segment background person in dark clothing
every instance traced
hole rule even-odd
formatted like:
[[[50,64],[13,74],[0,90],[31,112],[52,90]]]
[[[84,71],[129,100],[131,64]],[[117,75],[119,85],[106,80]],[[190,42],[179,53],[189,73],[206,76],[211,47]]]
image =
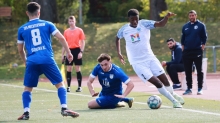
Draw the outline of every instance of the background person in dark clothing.
[[[188,16],[190,21],[183,26],[182,30],[182,34],[181,41],[183,52],[183,57],[182,55],[183,60],[186,77],[187,85],[187,90],[182,94],[184,95],[188,95],[192,94],[192,90],[191,92],[192,86],[192,66],[193,62],[194,62],[197,71],[198,89],[197,95],[201,95],[202,94],[203,80],[202,64],[203,54],[203,50],[204,50],[207,39],[207,34],[205,24],[204,24],[197,19],[197,14],[195,10],[191,10],[190,12],[189,10]]]
[[[182,49],[181,44],[177,42],[172,38],[168,39],[167,42],[168,47],[171,51],[171,60],[170,62],[162,61],[162,66],[167,66],[166,69],[166,70],[170,77],[173,83],[173,88],[174,90],[178,90],[181,89],[181,85],[179,80],[178,77],[178,72],[183,72],[184,70],[184,66],[182,60]]]

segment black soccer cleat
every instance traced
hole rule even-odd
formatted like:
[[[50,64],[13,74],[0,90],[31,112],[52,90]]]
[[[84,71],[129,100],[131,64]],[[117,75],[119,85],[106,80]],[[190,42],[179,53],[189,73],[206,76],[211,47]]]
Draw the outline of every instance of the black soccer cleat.
[[[19,120],[29,120],[29,112],[24,112],[24,114],[17,119]]]
[[[79,113],[75,112],[71,110],[69,110],[66,108],[62,108],[61,111],[61,115],[64,116],[72,116],[70,117],[75,118],[79,116]]]

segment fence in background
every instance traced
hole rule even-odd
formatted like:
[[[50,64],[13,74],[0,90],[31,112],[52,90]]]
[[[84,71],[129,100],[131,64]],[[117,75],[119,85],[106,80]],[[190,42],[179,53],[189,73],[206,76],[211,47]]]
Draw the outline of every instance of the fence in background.
[[[204,54],[204,56],[202,57],[207,58],[207,51],[208,49],[212,49],[212,53],[213,63],[213,72],[215,73],[217,70],[217,56],[218,52],[217,54],[217,49],[220,48],[220,45],[215,45],[217,46],[206,46],[204,52],[203,56]],[[219,54],[218,56],[220,56]]]

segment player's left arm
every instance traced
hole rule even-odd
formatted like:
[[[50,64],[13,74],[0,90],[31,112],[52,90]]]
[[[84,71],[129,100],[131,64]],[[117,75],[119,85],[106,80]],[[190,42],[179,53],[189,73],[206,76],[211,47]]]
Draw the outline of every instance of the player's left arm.
[[[176,15],[175,13],[169,12],[168,12],[166,16],[160,21],[155,22],[154,26],[157,27],[161,27],[165,26],[169,18]]]
[[[26,65],[26,54],[24,48],[24,43],[18,43],[17,45],[18,51],[22,60],[23,60],[24,64]]]

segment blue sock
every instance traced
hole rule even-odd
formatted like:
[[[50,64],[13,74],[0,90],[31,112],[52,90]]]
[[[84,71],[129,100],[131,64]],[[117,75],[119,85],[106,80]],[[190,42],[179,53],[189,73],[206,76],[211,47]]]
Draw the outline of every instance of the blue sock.
[[[67,96],[66,89],[64,87],[60,87],[59,89],[58,87],[58,96],[60,100],[60,104],[62,105],[63,104],[67,104]]]
[[[127,103],[129,102],[129,98],[122,98],[121,101],[123,101]]]
[[[23,108],[30,108],[30,105],[32,97],[31,92],[27,91],[24,91],[22,95],[23,104]]]

